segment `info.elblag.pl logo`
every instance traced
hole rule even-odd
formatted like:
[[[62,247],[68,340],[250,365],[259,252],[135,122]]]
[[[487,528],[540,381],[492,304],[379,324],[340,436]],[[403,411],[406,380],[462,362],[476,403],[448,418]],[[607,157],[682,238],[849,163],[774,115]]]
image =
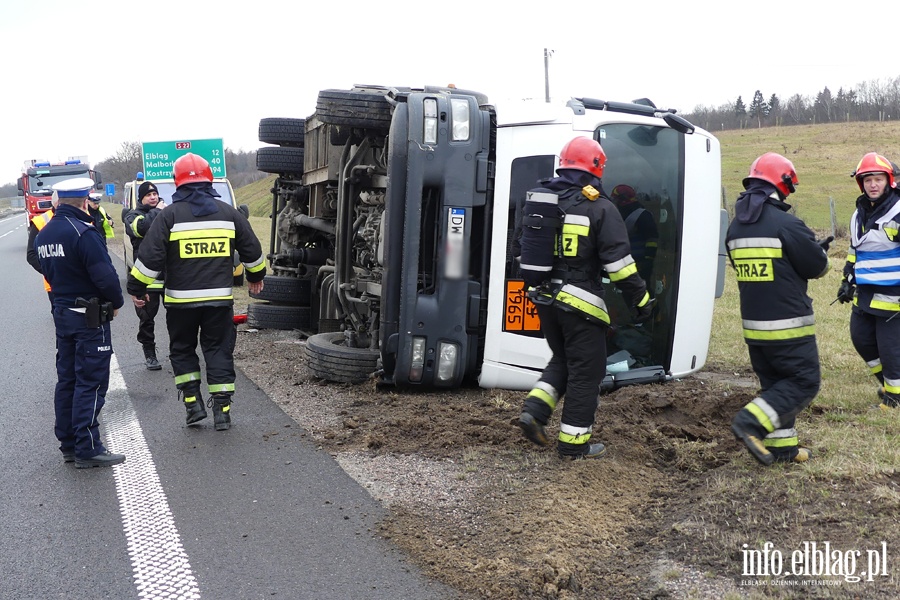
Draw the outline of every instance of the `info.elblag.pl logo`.
[[[840,579],[823,580],[814,578],[841,578],[844,582],[855,583],[865,580],[871,582],[880,577],[889,576],[887,543],[882,541],[879,548],[871,549],[853,549],[843,550],[835,547],[829,542],[803,541],[801,546],[791,552],[787,553],[775,548],[773,543],[765,542],[760,550],[751,549],[748,544],[742,544],[742,577],[782,577],[807,578],[807,580],[785,582],[781,584],[800,585],[840,585]],[[745,581],[741,585],[774,585],[773,581]]]

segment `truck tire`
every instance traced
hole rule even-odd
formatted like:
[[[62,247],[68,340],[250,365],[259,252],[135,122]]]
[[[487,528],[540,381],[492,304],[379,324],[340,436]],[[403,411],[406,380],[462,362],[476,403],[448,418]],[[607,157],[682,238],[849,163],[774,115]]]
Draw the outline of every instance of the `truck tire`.
[[[308,338],[306,346],[307,365],[313,375],[326,380],[343,383],[360,383],[365,381],[376,371],[379,355],[379,351],[366,348],[357,348],[347,347],[343,332],[318,333]]]
[[[306,331],[310,330],[311,316],[311,309],[307,307],[277,305],[264,302],[248,304],[247,319],[247,326],[258,329],[297,330]]]
[[[392,106],[386,96],[387,90],[346,91],[329,89],[320,91],[318,95],[316,113],[319,119],[326,124],[387,131],[390,127],[392,111]]]
[[[258,149],[256,158],[257,162],[257,169],[265,173],[280,174],[294,174],[303,175],[304,152],[304,148],[288,147],[264,147]]]
[[[309,306],[311,299],[311,280],[294,277],[266,275],[263,281],[264,283],[262,291],[257,294],[249,293],[251,298],[289,306]]]
[[[259,123],[259,141],[265,143],[288,147],[303,147],[305,142],[305,119],[289,118],[262,118]]]

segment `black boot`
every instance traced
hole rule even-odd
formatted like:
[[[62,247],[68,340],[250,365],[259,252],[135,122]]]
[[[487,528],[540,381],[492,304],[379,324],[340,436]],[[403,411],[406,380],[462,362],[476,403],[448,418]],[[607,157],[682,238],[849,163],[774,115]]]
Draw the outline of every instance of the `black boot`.
[[[230,416],[230,410],[231,396],[225,395],[215,395],[211,397],[211,404],[213,411],[215,429],[219,431],[226,430],[230,428],[231,421]]]
[[[199,391],[185,392],[181,390],[180,394],[183,395],[183,399],[186,409],[186,424],[189,426],[197,423],[207,417],[207,413],[205,409],[202,397]]]
[[[151,371],[161,370],[162,368],[156,356],[156,347],[152,344],[144,344],[143,346],[146,368]]]

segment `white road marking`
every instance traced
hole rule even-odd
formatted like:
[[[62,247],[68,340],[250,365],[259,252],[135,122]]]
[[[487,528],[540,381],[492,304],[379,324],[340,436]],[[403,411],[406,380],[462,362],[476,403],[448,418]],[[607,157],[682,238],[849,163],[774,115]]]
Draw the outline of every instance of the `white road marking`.
[[[111,451],[125,454],[127,458],[125,463],[112,467],[114,474],[121,515],[136,586],[142,600],[197,600],[201,598],[198,586],[182,544],[153,460],[127,393],[127,388],[114,354],[111,361],[110,382],[102,415],[106,438]]]

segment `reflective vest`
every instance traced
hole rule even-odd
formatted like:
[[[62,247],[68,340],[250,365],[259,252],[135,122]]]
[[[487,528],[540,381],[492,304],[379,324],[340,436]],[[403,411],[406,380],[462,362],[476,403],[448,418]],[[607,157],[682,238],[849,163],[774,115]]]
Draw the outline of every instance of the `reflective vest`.
[[[102,223],[104,234],[107,239],[115,237],[114,231],[109,218],[108,214],[102,206],[98,206],[98,209],[101,214],[103,218]]]
[[[54,217],[54,210],[48,210],[33,217],[32,222],[35,226],[38,232]],[[44,288],[48,293],[52,291],[49,283],[46,278],[43,278]]]
[[[898,238],[900,214],[900,200],[883,215],[874,222],[878,225],[864,232],[859,221],[859,211],[854,212],[851,221],[851,248],[855,249],[855,263],[854,267],[855,283],[861,285],[896,286],[900,285],[900,244]]]

